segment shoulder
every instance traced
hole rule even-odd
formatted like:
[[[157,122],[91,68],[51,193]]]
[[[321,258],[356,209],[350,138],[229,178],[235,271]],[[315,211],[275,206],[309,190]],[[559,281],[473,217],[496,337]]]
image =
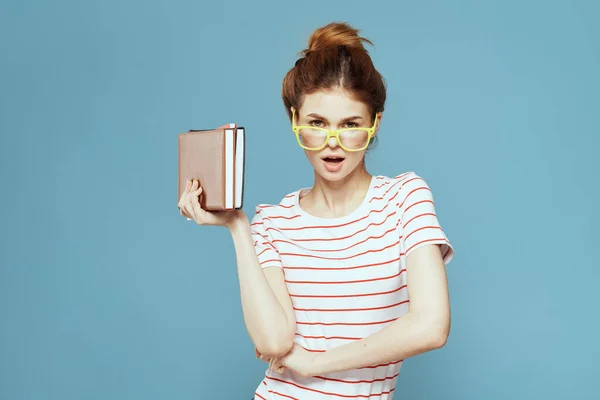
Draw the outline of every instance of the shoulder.
[[[429,185],[425,179],[413,171],[396,176],[393,180],[393,184],[396,188],[393,190],[395,197],[395,203],[403,213],[414,207],[419,205],[423,206],[428,203],[433,206],[434,202],[433,194]]]
[[[397,177],[392,178],[393,182],[391,183],[396,186],[399,192],[401,192],[406,195],[412,190],[425,187],[428,188],[428,185],[425,179],[420,175],[413,171],[411,171],[395,176]]]
[[[284,196],[278,204],[261,203],[255,206],[255,214],[252,219],[252,223],[262,223],[265,221],[270,221],[278,219],[289,219],[293,217],[297,214],[296,203],[298,194],[300,190],[298,190]]]
[[[400,206],[404,204],[408,197],[414,197],[416,192],[423,191],[430,192],[429,186],[423,177],[412,171],[408,171],[396,175],[392,177],[382,176],[377,176],[373,187],[372,200],[376,200]]]
[[[417,182],[423,179],[423,178],[413,171],[408,171],[395,176],[395,177],[391,178],[392,182],[392,184],[394,184],[401,187],[411,183],[412,182]]]
[[[384,199],[388,201],[397,200],[403,187],[406,185],[421,179],[414,171],[408,171],[389,177],[380,175],[376,176],[373,188],[373,198]]]

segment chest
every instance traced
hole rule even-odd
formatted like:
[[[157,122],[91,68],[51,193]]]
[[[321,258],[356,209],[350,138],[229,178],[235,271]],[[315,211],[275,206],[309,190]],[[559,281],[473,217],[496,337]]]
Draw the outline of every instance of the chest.
[[[381,210],[384,212],[370,212],[349,221],[335,225],[308,224],[285,229],[277,229],[272,231],[273,244],[279,252],[285,272],[286,282],[291,293],[305,295],[329,293],[333,295],[358,293],[362,291],[388,291],[397,288],[402,278],[400,236],[398,216],[395,210]]]

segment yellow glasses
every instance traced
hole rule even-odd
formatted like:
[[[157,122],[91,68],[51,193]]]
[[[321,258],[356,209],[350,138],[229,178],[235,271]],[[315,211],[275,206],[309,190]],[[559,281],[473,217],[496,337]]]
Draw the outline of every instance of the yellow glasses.
[[[309,150],[317,151],[326,147],[327,143],[331,137],[335,137],[341,148],[350,152],[363,150],[367,148],[370,141],[375,133],[375,129],[377,122],[378,115],[376,114],[374,125],[370,128],[346,128],[330,130],[330,129],[308,126],[295,126],[295,108],[292,111],[292,129],[296,135],[297,141],[302,148]]]

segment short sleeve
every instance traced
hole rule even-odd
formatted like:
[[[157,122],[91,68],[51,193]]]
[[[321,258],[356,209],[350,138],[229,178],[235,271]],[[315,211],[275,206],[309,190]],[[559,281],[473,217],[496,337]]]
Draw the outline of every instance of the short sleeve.
[[[408,176],[400,183],[399,196],[400,220],[402,236],[401,240],[402,246],[402,250],[406,257],[415,250],[422,246],[432,244],[440,244],[445,266],[451,261],[454,255],[454,250],[439,222],[434,203],[434,198],[431,190],[426,181],[418,175],[413,173]]]
[[[268,227],[269,223],[268,218],[263,215],[264,211],[259,207],[256,207],[257,212],[251,222],[251,233],[254,243],[254,247],[260,264],[262,268],[273,267],[277,267],[282,268],[282,264],[280,256],[276,248],[273,244],[271,236]]]

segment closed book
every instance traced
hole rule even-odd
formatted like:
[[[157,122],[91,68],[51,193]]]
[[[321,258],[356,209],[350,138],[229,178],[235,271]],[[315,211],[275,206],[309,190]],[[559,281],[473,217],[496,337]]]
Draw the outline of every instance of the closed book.
[[[186,186],[186,180],[198,179],[203,191],[199,198],[201,207],[209,211],[227,211],[242,208],[243,202],[245,155],[245,128],[231,124],[216,129],[200,130],[192,130],[178,134],[178,202]]]

